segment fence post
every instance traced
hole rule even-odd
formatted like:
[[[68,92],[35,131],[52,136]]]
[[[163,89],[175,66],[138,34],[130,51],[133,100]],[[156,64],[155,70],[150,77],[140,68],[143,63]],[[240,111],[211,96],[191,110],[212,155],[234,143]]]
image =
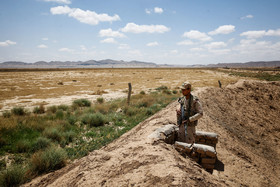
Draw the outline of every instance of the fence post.
[[[132,88],[131,83],[128,83],[129,90],[128,91],[127,105],[131,104],[130,103],[130,100]]]
[[[222,84],[220,80],[218,80],[219,86],[221,88],[222,88]]]

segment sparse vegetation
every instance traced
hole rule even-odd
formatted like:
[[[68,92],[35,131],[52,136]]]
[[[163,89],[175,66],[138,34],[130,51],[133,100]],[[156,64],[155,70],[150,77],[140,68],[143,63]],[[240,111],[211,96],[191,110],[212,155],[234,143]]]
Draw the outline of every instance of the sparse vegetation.
[[[43,105],[38,106],[40,107],[36,107],[33,109],[33,113],[37,114],[41,114],[45,113],[45,109]]]
[[[260,69],[262,68],[254,69],[243,69],[239,68],[241,69],[233,69],[225,70],[219,69],[218,71],[226,73],[230,74],[228,75],[243,77],[248,77],[255,78],[260,80],[273,81],[278,81],[280,80],[280,76],[279,69],[277,72],[277,69],[264,69],[266,68]]]
[[[89,100],[85,99],[77,99],[79,100],[75,100],[73,103],[74,106],[83,107],[90,107],[91,106],[91,102]]]
[[[57,106],[51,106],[47,108],[47,112],[54,113],[56,113],[57,109]]]
[[[10,111],[6,111],[6,114],[0,117],[0,156],[9,153],[13,155],[12,159],[12,163],[7,170],[3,163],[0,170],[1,176],[1,180],[15,186],[23,183],[24,181],[29,180],[37,175],[58,169],[65,165],[67,159],[75,159],[86,155],[91,151],[99,148],[109,143],[123,134],[148,117],[154,114],[173,100],[179,95],[165,94],[160,90],[149,94],[139,94],[131,96],[131,102],[128,107],[125,99],[118,99],[107,102],[99,102],[92,106],[88,100],[84,99],[77,100],[72,103],[77,107],[70,107],[66,105],[54,106],[48,107],[46,111],[38,107],[34,109],[33,114],[26,115],[24,108],[15,108]],[[12,172],[18,173],[15,175],[21,175],[17,180],[9,177]],[[23,170],[18,170],[18,165],[22,168],[28,168]]]
[[[35,174],[41,174],[50,171],[56,170],[61,168],[66,165],[67,156],[66,152],[62,148],[58,148],[58,147],[53,146],[43,151],[36,152],[36,153],[32,155],[30,163],[31,165],[31,171]]]
[[[22,116],[26,114],[26,112],[23,107],[14,107],[11,112],[13,112],[11,113],[17,116]]]
[[[0,173],[0,186],[6,187],[14,186],[18,186],[26,181],[25,175],[26,173],[26,169],[21,167],[22,166],[16,165],[11,167],[7,169],[6,169]]]
[[[97,97],[97,102],[100,104],[104,103],[104,98],[100,97],[98,99]]]
[[[11,112],[9,111],[4,111],[2,115],[3,115],[4,118],[8,118],[11,117]]]

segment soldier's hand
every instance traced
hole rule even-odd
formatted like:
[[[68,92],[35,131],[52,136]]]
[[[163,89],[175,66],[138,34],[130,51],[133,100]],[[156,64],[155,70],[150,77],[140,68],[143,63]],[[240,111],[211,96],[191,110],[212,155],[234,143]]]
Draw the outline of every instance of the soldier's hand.
[[[182,124],[186,123],[190,123],[190,120],[188,119],[183,121],[182,120]]]
[[[181,111],[177,109],[176,108],[176,112],[178,116],[181,116]]]

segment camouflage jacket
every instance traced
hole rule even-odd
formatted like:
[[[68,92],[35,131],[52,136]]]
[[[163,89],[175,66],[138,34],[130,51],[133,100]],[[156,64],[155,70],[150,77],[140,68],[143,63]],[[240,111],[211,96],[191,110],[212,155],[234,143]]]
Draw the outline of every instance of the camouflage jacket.
[[[198,119],[202,117],[203,115],[203,111],[202,106],[199,100],[196,96],[192,96],[189,98],[193,99],[191,101],[191,107],[189,119],[190,123],[189,125],[192,126],[196,126],[198,122]],[[181,112],[181,107],[184,107],[184,114],[181,114],[185,116],[185,119],[187,119],[188,111],[189,99],[187,99],[183,96],[178,99],[180,109],[179,109]],[[180,115],[177,115],[177,125],[181,125],[182,119]]]

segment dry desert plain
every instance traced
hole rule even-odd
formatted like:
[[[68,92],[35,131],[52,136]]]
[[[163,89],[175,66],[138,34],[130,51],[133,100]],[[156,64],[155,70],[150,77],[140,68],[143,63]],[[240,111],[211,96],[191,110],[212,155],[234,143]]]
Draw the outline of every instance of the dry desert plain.
[[[179,86],[185,81],[190,81],[193,85],[194,89],[210,86],[217,87],[219,79],[224,86],[235,82],[239,79],[219,72],[206,69],[170,69],[154,69],[156,68],[144,69],[135,68],[133,69],[53,69],[45,70],[47,69],[38,70],[34,69],[24,70],[25,69],[10,71],[0,71],[0,112],[11,109],[14,107],[23,107],[31,109],[42,104],[46,106],[65,104],[71,104],[75,99],[86,98],[93,101],[102,96],[106,100],[122,97],[126,97],[128,88],[128,83],[132,83],[132,89],[133,93],[138,93],[142,91],[148,92],[163,85],[175,90]]]

